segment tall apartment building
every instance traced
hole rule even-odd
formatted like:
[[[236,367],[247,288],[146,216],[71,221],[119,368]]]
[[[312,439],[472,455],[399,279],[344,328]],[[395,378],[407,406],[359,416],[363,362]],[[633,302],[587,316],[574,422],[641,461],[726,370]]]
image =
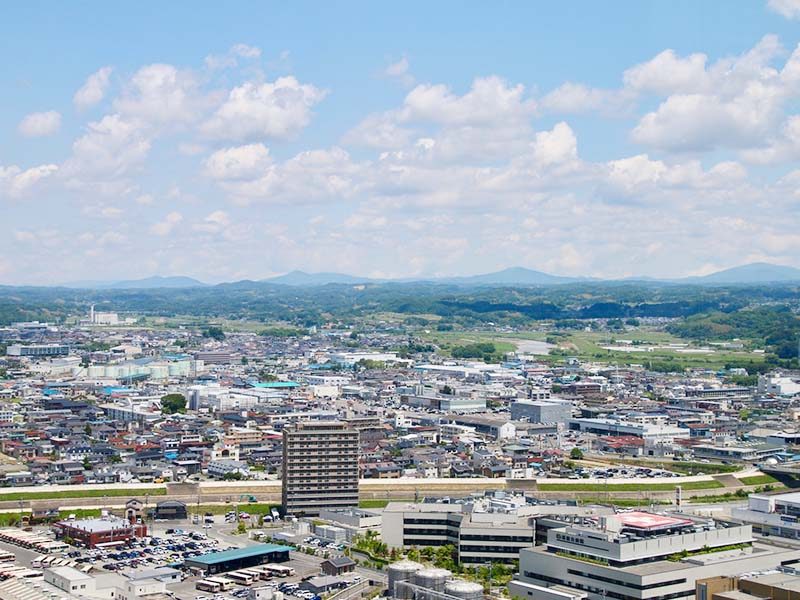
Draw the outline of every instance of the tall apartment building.
[[[328,421],[298,422],[283,430],[283,472],[282,503],[285,512],[290,514],[317,515],[321,508],[358,507],[359,459],[359,432],[340,422]]]

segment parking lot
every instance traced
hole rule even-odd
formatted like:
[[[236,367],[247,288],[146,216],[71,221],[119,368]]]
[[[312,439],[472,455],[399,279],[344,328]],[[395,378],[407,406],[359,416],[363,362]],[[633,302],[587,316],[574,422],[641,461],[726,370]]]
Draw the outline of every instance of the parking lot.
[[[617,479],[671,477],[679,477],[680,474],[659,468],[617,466],[619,467],[597,468],[585,468],[579,467],[574,470],[574,475],[569,478]]]
[[[161,567],[171,567],[181,571],[180,581],[167,584],[167,588],[176,600],[235,600],[245,597],[250,587],[234,585],[226,591],[214,594],[197,590],[195,584],[205,576],[184,566],[185,560],[193,557],[259,543],[245,535],[234,533],[236,526],[218,515],[212,523],[192,523],[188,521],[148,523],[149,536],[130,540],[114,547],[91,549],[72,547],[64,554],[56,556],[70,560],[77,569],[92,566],[91,574],[108,582],[112,578],[155,569]],[[341,555],[344,548],[342,544],[326,541],[314,536],[306,536],[298,551],[290,552],[290,561],[284,564],[293,568],[295,572],[292,576],[256,582],[254,586],[269,586],[283,592],[288,600],[320,600],[318,595],[303,589],[303,582],[321,573],[321,563],[325,558]],[[14,553],[20,565],[39,568],[35,562],[43,557],[40,553],[0,542],[0,548]],[[370,573],[358,567],[357,572],[348,575],[349,584],[355,584],[362,580],[376,578]],[[49,528],[43,527],[40,532],[48,532]]]

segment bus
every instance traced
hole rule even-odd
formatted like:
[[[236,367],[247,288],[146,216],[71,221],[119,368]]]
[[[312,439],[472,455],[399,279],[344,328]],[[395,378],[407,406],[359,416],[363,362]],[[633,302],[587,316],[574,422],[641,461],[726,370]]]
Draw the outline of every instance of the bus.
[[[274,576],[281,577],[287,577],[295,575],[295,569],[284,565],[272,564],[263,565],[263,569],[269,573]]]
[[[0,550],[0,563],[7,562],[14,562],[16,557],[13,553],[5,551]]]
[[[245,572],[240,571],[236,571],[225,574],[227,575],[225,576],[234,582],[239,585],[246,586],[251,586],[257,578],[252,575]]]
[[[206,577],[205,581],[218,584],[221,591],[227,591],[234,583],[233,581],[224,577]]]
[[[200,580],[196,582],[195,586],[197,590],[205,591],[213,593],[219,593],[222,589],[221,585],[214,581],[204,580]]]
[[[262,579],[262,573],[257,570],[250,568],[244,568],[237,571],[244,575],[248,575],[252,577],[254,582],[256,582]]]

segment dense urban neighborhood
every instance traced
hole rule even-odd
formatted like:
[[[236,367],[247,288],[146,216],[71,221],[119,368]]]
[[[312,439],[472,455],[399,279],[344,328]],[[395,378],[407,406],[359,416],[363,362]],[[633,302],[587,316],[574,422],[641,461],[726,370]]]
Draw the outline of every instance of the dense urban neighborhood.
[[[100,310],[91,303],[85,313],[56,322],[14,321],[1,328],[0,473],[0,549],[6,551],[0,591],[46,598],[50,588],[79,597],[174,598],[272,597],[276,594],[348,599],[382,592],[396,597],[479,598],[485,593],[515,598],[688,597],[703,589],[759,595],[757,585],[783,586],[800,560],[799,500],[791,489],[800,475],[800,374],[790,363],[770,366],[757,339],[702,342],[673,335],[681,319],[645,318],[544,321],[525,327],[484,323],[468,328],[436,319],[398,315],[308,325],[156,316]],[[745,582],[742,572],[759,573]]]

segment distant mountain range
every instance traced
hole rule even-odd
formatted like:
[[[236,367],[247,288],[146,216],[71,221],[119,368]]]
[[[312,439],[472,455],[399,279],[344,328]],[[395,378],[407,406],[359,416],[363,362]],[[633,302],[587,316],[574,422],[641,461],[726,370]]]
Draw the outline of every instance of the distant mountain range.
[[[343,284],[371,283],[385,281],[337,273],[322,272],[313,274],[297,270],[285,274],[263,280],[263,282],[285,285],[296,286],[312,286],[325,285],[334,283]]]
[[[697,282],[717,284],[748,283],[762,283],[796,281],[800,281],[800,269],[760,262],[743,265],[716,272],[700,277],[693,277],[682,279],[687,282]]]
[[[198,280],[189,277],[181,276],[155,276],[146,278],[134,280],[108,281],[82,281],[66,283],[61,286],[64,287],[82,289],[145,289],[168,288],[181,288],[202,287],[208,285]]]
[[[569,283],[615,281],[584,277],[569,277],[550,274],[522,267],[512,267],[500,271],[472,276],[429,278],[377,279],[330,272],[311,273],[295,271],[256,282],[245,281],[220,284],[226,286],[247,284],[247,287],[267,284],[302,287],[311,287],[332,284],[363,284],[427,282],[468,286],[522,286],[553,285]],[[672,279],[660,279],[649,277],[631,277],[624,280],[630,282],[638,281],[656,283],[719,285],[800,282],[800,269],[766,263],[751,263],[700,276]],[[165,277],[155,276],[143,279],[110,282],[94,281],[85,281],[63,284],[63,287],[86,289],[139,289],[204,287],[208,285],[196,279],[180,276]]]

